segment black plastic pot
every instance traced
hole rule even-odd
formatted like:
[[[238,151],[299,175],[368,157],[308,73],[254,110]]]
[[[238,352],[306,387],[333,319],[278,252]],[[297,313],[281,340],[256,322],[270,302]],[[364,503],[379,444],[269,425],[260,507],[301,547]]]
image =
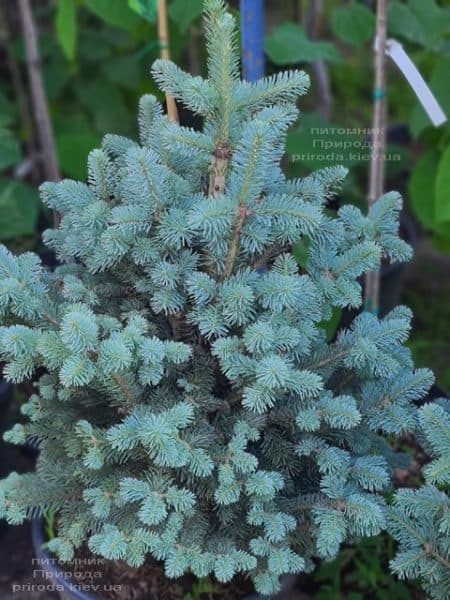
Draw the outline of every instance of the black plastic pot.
[[[54,586],[64,600],[101,600],[101,596],[95,594],[87,591],[82,591],[78,589],[78,585],[82,585],[82,582],[74,585],[73,581],[64,577],[64,565],[59,565],[48,551],[48,550],[42,547],[45,542],[43,530],[43,522],[41,518],[34,518],[31,525],[32,531],[32,538],[34,550],[34,557],[39,560],[39,565],[34,568],[45,570],[49,578],[53,583]],[[268,596],[263,597],[257,594],[252,594],[244,600],[271,600]],[[90,570],[96,570],[94,565]],[[275,597],[271,599],[276,600]]]
[[[43,522],[41,518],[34,518],[31,524],[31,528],[34,554],[34,558],[37,559],[35,568],[44,570],[49,577],[47,582],[51,581],[56,590],[60,593],[61,597],[67,600],[99,600],[99,597],[87,592],[81,591],[75,586],[71,580],[64,577],[64,565],[54,564],[55,560],[50,553],[46,549],[42,547],[45,542],[43,530]]]

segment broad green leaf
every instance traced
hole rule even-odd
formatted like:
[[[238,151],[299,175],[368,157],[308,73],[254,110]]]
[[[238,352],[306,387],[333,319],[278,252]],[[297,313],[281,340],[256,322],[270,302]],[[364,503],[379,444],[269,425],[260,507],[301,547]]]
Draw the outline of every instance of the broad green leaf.
[[[81,30],[80,33],[78,47],[78,53],[80,57],[88,63],[97,63],[104,60],[111,55],[112,49],[112,45],[103,37],[101,37],[92,30]]]
[[[437,4],[435,0],[411,0],[406,4],[402,3],[397,0],[393,0],[389,5],[388,12],[388,26],[390,34],[401,38],[422,46],[430,50],[438,51],[441,45],[442,40],[442,36],[448,28],[448,19],[444,10]]]
[[[71,76],[70,69],[68,68],[66,59],[58,52],[48,59],[43,66],[43,79],[48,99],[51,101],[59,99],[66,85],[68,85],[71,80]]]
[[[88,153],[94,148],[99,146],[99,138],[89,131],[82,131],[77,133],[75,132],[59,134],[56,138],[56,145],[58,153],[60,165],[63,172],[66,176],[76,179],[85,180],[87,176],[87,161]]]
[[[434,234],[431,239],[433,247],[441,253],[446,254],[450,254],[450,222],[441,226],[443,230],[442,232],[440,231]],[[429,343],[432,344],[432,342]]]
[[[174,0],[169,7],[169,16],[178,26],[181,31],[185,32],[191,23],[197,19],[201,15],[203,8],[203,0],[191,0],[189,4],[189,10],[186,10],[186,0]]]
[[[134,91],[138,88],[142,73],[140,64],[132,57],[127,55],[123,56],[116,56],[104,62],[102,69],[110,81]]]
[[[448,84],[450,69],[450,57],[440,57],[436,63],[430,77],[429,83],[430,87],[447,116],[450,116],[450,85]],[[428,116],[425,112],[421,104],[417,101],[410,118],[410,128],[413,135],[417,138],[427,126],[431,126],[431,122]],[[411,90],[407,93],[413,93]]]
[[[303,27],[294,23],[288,22],[274,27],[270,35],[266,36],[265,43],[265,48],[268,56],[272,62],[278,65],[286,65],[323,59],[332,61],[340,59],[335,46],[329,42],[323,42],[311,41],[307,36]]]
[[[17,108],[15,104],[9,100],[3,92],[0,92],[0,128],[7,126],[14,122],[16,118],[17,114]]]
[[[157,0],[128,0],[129,5],[132,10],[149,21],[153,23],[156,21],[157,11]],[[185,7],[185,11],[187,12]]]
[[[37,219],[39,203],[38,194],[36,189],[22,182],[8,178],[0,178],[0,239],[5,240],[34,234]]]
[[[126,0],[85,0],[86,7],[103,20],[111,25],[130,31],[139,26],[140,20],[137,14],[131,10]]]
[[[297,262],[301,267],[306,268],[308,257],[308,251],[310,242],[309,239],[304,236],[293,246],[293,254]]]
[[[446,223],[450,221],[450,144],[443,154],[439,162],[437,170],[435,200],[435,209],[436,221],[439,223]]]
[[[78,87],[77,91],[80,101],[92,117],[95,129],[99,134],[114,133],[126,135],[131,134],[135,125],[134,114],[126,104],[122,91],[116,84],[102,76],[95,80],[85,81]]]
[[[390,34],[413,42],[417,44],[425,44],[425,35],[421,24],[418,18],[411,10],[409,6],[401,2],[394,0],[388,5],[388,29]]]
[[[435,223],[434,198],[435,194],[435,184],[439,154],[435,149],[431,149],[420,157],[415,166],[409,184],[409,191],[412,207],[415,214],[425,228],[432,229]]]
[[[6,129],[0,129],[0,169],[4,169],[8,167],[12,166],[16,164],[20,161],[21,157],[20,148],[18,142],[10,131]]]
[[[332,340],[336,332],[341,320],[342,314],[342,310],[338,307],[332,307],[332,315],[330,319],[326,321],[322,321],[319,325],[321,328],[325,330],[328,342]]]
[[[56,30],[58,40],[66,56],[69,60],[73,60],[75,53],[77,30],[76,9],[75,0],[59,0],[57,5],[56,22]]]
[[[427,49],[438,50],[440,43],[440,36],[449,29],[449,23],[445,13],[438,5],[436,0],[427,0],[425,3],[424,0],[409,0],[408,5],[420,23],[424,39],[423,44]]]
[[[360,46],[367,42],[373,37],[375,29],[375,20],[373,12],[365,6],[361,4],[352,4],[348,6],[334,9],[331,15],[331,28],[333,32],[337,37],[345,42],[353,45]]]
[[[67,112],[64,106],[56,106],[52,112],[52,120],[55,136],[68,133],[78,133],[81,131],[91,131],[91,124],[87,114],[81,111],[80,107],[78,104],[75,112]]]

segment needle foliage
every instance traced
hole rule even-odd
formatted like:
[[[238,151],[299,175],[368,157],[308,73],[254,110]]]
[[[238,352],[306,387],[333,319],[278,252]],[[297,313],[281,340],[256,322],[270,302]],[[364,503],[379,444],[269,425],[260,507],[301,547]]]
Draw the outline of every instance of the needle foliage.
[[[280,166],[287,129],[297,118],[296,100],[308,89],[308,76],[293,70],[253,83],[240,81],[235,22],[220,0],[206,1],[207,78],[193,77],[169,61],[157,60],[152,73],[161,88],[204,119],[201,132],[169,121],[154,96],[143,96],[139,109],[140,142],[107,134],[101,148],[90,153],[88,183],[66,180],[41,186],[42,201],[61,215],[60,227],[45,232],[45,241],[61,262],[54,272],[45,269],[33,253],[14,256],[3,246],[0,250],[0,348],[6,378],[14,382],[37,377],[36,391],[21,408],[28,421],[5,434],[13,444],[33,440],[40,450],[35,473],[12,474],[0,483],[0,514],[13,524],[50,510],[57,513],[57,535],[48,545],[61,559],[70,559],[82,543],[106,559],[123,559],[136,567],[150,555],[163,562],[167,578],[190,572],[228,582],[238,573],[248,574],[259,592],[269,595],[279,589],[280,575],[314,569],[314,558],[334,558],[342,543],[380,532],[406,502],[403,493],[397,496],[397,509],[387,517],[385,493],[390,487],[392,470],[405,460],[391,449],[385,437],[413,430],[433,416],[431,407],[419,415],[413,401],[423,397],[433,380],[429,370],[415,370],[405,343],[410,329],[411,311],[400,306],[381,319],[364,311],[329,343],[323,325],[334,309],[361,306],[360,275],[379,266],[382,259],[408,260],[411,249],[398,237],[399,194],[387,193],[365,214],[348,205],[332,216],[324,208],[346,173],[342,168],[323,169],[303,179],[287,180]],[[309,249],[304,268],[300,268],[289,249],[302,238]],[[426,471],[432,481],[442,481],[441,462],[448,461],[448,450]],[[448,515],[444,524],[436,519],[429,535],[448,530]],[[438,440],[430,429],[431,444],[448,443],[448,433]],[[404,574],[411,572],[398,559],[393,568]],[[399,524],[397,536],[409,544]],[[448,556],[448,538],[441,551]],[[408,508],[407,520],[416,514]]]

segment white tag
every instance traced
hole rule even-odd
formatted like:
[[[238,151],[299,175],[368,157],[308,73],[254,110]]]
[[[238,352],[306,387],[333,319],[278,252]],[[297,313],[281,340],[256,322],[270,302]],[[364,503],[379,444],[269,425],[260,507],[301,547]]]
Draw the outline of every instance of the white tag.
[[[386,43],[386,53],[396,64],[406,78],[433,124],[436,128],[447,121],[447,117],[431,90],[410,58],[405,51],[401,43],[394,39],[388,39]]]

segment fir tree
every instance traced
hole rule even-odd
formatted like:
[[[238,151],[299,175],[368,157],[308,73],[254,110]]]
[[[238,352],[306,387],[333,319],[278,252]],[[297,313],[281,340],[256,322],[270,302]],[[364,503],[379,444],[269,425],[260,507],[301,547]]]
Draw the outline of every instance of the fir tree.
[[[360,275],[379,266],[382,258],[403,261],[410,257],[410,249],[398,236],[399,194],[387,193],[365,215],[351,205],[330,216],[324,206],[346,174],[343,168],[325,168],[303,179],[286,180],[280,167],[287,129],[297,118],[296,100],[308,89],[308,77],[301,71],[286,72],[254,83],[240,82],[235,23],[220,0],[206,1],[208,78],[192,77],[168,61],[157,60],[152,71],[161,88],[204,119],[201,133],[169,121],[154,96],[143,96],[139,109],[140,143],[115,135],[106,135],[101,148],[89,153],[87,183],[66,180],[41,186],[43,203],[61,214],[60,227],[45,232],[45,243],[55,251],[61,265],[50,273],[31,252],[14,257],[4,246],[0,251],[0,346],[7,379],[16,383],[40,373],[35,392],[21,409],[28,420],[6,434],[11,443],[36,442],[40,450],[35,473],[12,474],[0,484],[0,514],[13,524],[49,510],[57,512],[58,535],[48,546],[63,559],[69,559],[85,540],[94,553],[138,566],[150,555],[163,562],[168,578],[188,572],[229,582],[237,572],[250,575],[258,591],[268,595],[279,588],[279,575],[314,569],[314,557],[333,558],[343,542],[378,533],[386,524],[385,494],[393,468],[405,462],[386,442],[384,434],[398,434],[417,427],[418,417],[413,401],[424,396],[433,379],[429,370],[414,370],[410,353],[403,345],[410,329],[411,312],[402,306],[382,318],[363,312],[329,344],[323,326],[335,307],[361,306]],[[306,266],[300,270],[289,248],[301,238],[309,244]]]

